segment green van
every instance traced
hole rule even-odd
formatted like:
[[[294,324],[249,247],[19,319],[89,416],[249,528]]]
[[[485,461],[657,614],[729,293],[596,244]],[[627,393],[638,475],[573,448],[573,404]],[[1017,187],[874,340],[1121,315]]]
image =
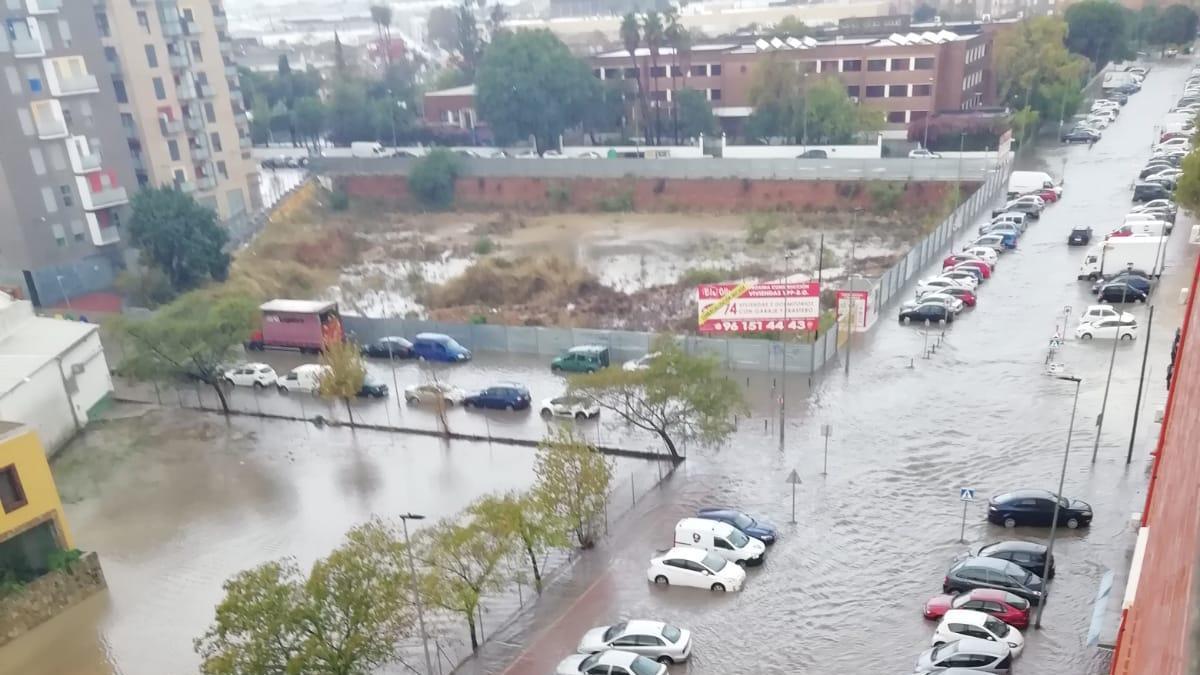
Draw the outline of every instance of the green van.
[[[565,372],[590,373],[609,366],[609,348],[599,345],[583,345],[573,347],[554,359],[551,364],[551,372]]]

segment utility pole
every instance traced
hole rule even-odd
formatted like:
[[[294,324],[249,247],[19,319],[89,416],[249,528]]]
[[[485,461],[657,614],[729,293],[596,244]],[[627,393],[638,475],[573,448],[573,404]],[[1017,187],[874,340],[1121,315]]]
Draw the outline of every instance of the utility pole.
[[[854,288],[851,288],[848,302],[847,321],[846,353],[844,373],[847,377],[850,369],[851,352],[853,335],[853,324],[855,304]],[[862,209],[853,209],[852,214],[852,225],[850,257],[847,266],[847,278],[851,280],[851,286],[853,286],[853,276],[851,276],[851,269],[856,268],[855,261],[856,256],[855,250],[857,231],[857,222],[858,216]]]
[[[1043,589],[1036,615],[1034,627],[1040,629],[1042,616],[1048,597],[1048,577],[1050,564],[1053,554],[1062,489],[1065,481],[1065,477],[1073,431],[1073,426],[1077,405],[1081,378],[1069,376],[1058,376],[1057,379],[1074,382],[1075,386],[1074,400],[1070,419],[1059,484],[1054,506],[1050,533],[1046,557],[1043,565],[1042,576]]]
[[[787,380],[787,338],[789,329],[788,322],[789,318],[788,313],[789,295],[790,263],[794,254],[789,251],[784,254],[785,262],[783,328],[781,332],[780,341],[782,349],[779,408],[779,451],[784,451]]]
[[[1143,337],[1144,345],[1144,352],[1139,377],[1139,384],[1135,403],[1133,420],[1129,445],[1127,453],[1126,463],[1127,465],[1131,463],[1136,435],[1144,383],[1146,366],[1148,357],[1148,352],[1154,312],[1154,306],[1150,306],[1148,316],[1146,331]]]
[[[926,113],[924,120],[924,135],[922,147],[928,151],[928,139],[930,122],[934,111],[935,99],[933,95],[933,87],[936,86],[936,82],[935,78],[931,77],[928,80],[930,84],[930,98],[931,102]]]
[[[1106,407],[1115,361],[1116,347],[1120,340],[1120,321],[1118,317],[1117,335],[1113,338],[1113,347],[1110,358],[1110,364],[1107,375],[1101,410],[1096,422],[1096,433],[1093,450],[1092,463],[1096,462]],[[1125,304],[1127,299],[1127,291],[1129,287],[1128,277],[1122,287],[1122,308]],[[1132,270],[1132,263],[1127,264],[1127,270]]]
[[[398,515],[403,524],[404,542],[406,547],[414,601],[416,608],[425,661],[427,675],[433,675],[434,671],[429,649],[428,637],[423,614],[423,605],[421,595],[417,586],[417,578],[415,570],[414,555],[409,537],[407,524],[408,520],[422,520],[426,517],[422,514],[407,513]]]

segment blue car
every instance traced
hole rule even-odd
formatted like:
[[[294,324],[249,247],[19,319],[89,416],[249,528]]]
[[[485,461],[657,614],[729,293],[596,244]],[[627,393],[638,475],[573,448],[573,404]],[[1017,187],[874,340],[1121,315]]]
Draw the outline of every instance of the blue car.
[[[415,336],[411,349],[413,355],[422,360],[448,362],[454,363],[467,361],[471,360],[471,352],[461,345],[451,337],[443,334],[433,333],[422,333]]]
[[[768,545],[774,544],[778,536],[777,529],[771,524],[758,520],[743,512],[733,509],[718,507],[699,508],[696,515],[700,518],[722,522],[732,525],[746,534],[759,540]]]
[[[528,389],[523,386],[515,384],[499,384],[467,396],[463,400],[463,407],[516,410],[529,409],[531,402],[531,397]]]

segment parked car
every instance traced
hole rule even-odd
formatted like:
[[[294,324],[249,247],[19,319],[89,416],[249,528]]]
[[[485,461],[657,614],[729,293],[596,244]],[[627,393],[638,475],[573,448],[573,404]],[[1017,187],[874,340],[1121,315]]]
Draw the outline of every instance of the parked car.
[[[580,396],[565,395],[548,399],[542,402],[540,408],[541,416],[547,418],[555,416],[562,417],[571,417],[577,419],[586,419],[596,417],[600,412],[600,407],[592,401]]]
[[[652,362],[659,356],[659,352],[652,352],[632,360],[626,361],[621,368],[626,371],[637,371],[648,370]]]
[[[955,314],[960,314],[965,308],[965,302],[958,298],[936,291],[925,291],[915,300],[903,303],[901,310],[909,310],[927,304],[932,304],[944,306],[951,310]]]
[[[1052,520],[1055,501],[1059,503],[1058,523],[1072,529],[1090,525],[1093,513],[1090,505],[1079,500],[1069,500],[1064,497],[1060,497],[1049,491],[1037,489],[1020,489],[994,496],[989,501],[987,518],[990,522],[1010,528],[1019,525],[1049,526]]]
[[[277,384],[279,377],[274,369],[270,365],[262,363],[248,363],[226,370],[221,377],[228,384],[238,386],[252,386],[257,389]]]
[[[1044,586],[1040,577],[1009,561],[986,557],[970,557],[956,561],[949,569],[943,579],[943,592],[948,593],[961,592],[976,588],[990,588],[1010,592],[1025,598],[1035,605],[1041,600]]]
[[[462,390],[449,385],[437,383],[425,383],[427,384],[414,385],[406,388],[404,393],[405,401],[410,404],[418,404],[435,403],[440,399],[446,406],[452,406],[461,403],[466,395]]]
[[[1009,249],[1004,245],[1004,236],[988,234],[978,238],[963,249],[988,248],[993,249],[997,254]]]
[[[1104,286],[1111,283],[1116,283],[1127,282],[1132,287],[1144,293],[1149,294],[1151,287],[1151,283],[1148,275],[1144,270],[1136,269],[1127,269],[1104,276],[1094,282],[1091,289],[1093,293],[1099,293]]]
[[[940,673],[944,675],[948,668],[961,668],[980,674],[1011,675],[1013,657],[1010,649],[1005,645],[991,641],[972,637],[965,637],[955,641],[931,648],[920,655],[914,672],[919,674]]]
[[[920,323],[937,323],[942,322],[951,323],[954,319],[954,312],[943,304],[922,304],[914,307],[902,308],[899,313],[899,321],[904,324],[915,322]]]
[[[989,614],[1017,628],[1024,628],[1029,625],[1031,605],[1028,600],[1012,593],[995,589],[977,588],[958,594],[941,594],[929,599],[923,606],[923,616],[927,619],[940,619],[950,609],[969,609]]]
[[[918,148],[908,152],[908,157],[911,159],[940,159],[943,157],[939,153],[933,152],[925,148]]]
[[[1062,134],[1061,139],[1062,143],[1090,143],[1098,141],[1101,137],[1100,132],[1092,129],[1080,127],[1076,127]]]
[[[1137,336],[1137,324],[1135,320],[1125,321],[1117,319],[1100,319],[1090,322],[1080,323],[1075,330],[1075,338],[1082,340],[1090,340],[1095,338],[1106,339],[1134,340]]]
[[[666,665],[653,661],[633,652],[617,650],[608,650],[595,654],[577,654],[566,657],[556,666],[555,675],[593,675],[601,673],[605,675],[667,675],[668,671]]]
[[[697,510],[697,517],[726,523],[757,539],[768,545],[774,544],[778,536],[777,528],[771,524],[757,519],[744,512],[734,509],[719,507],[706,507]]]
[[[815,149],[813,150],[808,150],[797,156],[797,159],[812,159],[817,158],[824,159],[828,158],[828,153],[824,150]]]
[[[957,270],[972,269],[977,271],[981,279],[985,280],[990,278],[992,273],[992,267],[984,261],[977,259],[965,259],[955,265],[943,266],[943,272],[950,270]]]
[[[1105,283],[1100,289],[1098,295],[1099,299],[1105,302],[1140,302],[1145,303],[1148,297],[1147,293],[1139,288],[1130,279]]]
[[[1118,312],[1110,305],[1091,305],[1084,310],[1079,319],[1079,324],[1097,321],[1103,319],[1119,319],[1123,321],[1130,321],[1134,320],[1134,316],[1128,312]]]
[[[986,613],[973,610],[951,609],[941,620],[931,640],[932,646],[939,646],[966,637],[988,640],[1009,647],[1014,658],[1020,656],[1025,644],[1024,638],[1018,630]]]
[[[405,359],[413,358],[415,354],[413,350],[413,343],[405,338],[396,336],[382,337],[361,347],[361,353],[365,356],[382,358]]]
[[[294,368],[285,375],[278,378],[276,385],[280,393],[302,392],[315,393],[319,387],[319,379],[328,367],[320,364],[304,364]]]
[[[692,650],[691,632],[660,621],[642,620],[627,620],[612,625],[596,627],[587,631],[580,640],[577,651],[582,654],[591,654],[610,649],[615,649],[632,652],[666,665],[686,661]]]
[[[1047,552],[1047,547],[1041,543],[1013,540],[1008,540],[985,545],[978,549],[975,556],[997,558],[1007,560],[1022,567],[1031,572],[1040,576],[1045,568]],[[1048,578],[1053,578],[1055,574],[1055,562],[1051,555]]]
[[[974,246],[968,245],[962,249],[962,254],[974,256],[983,260],[989,264],[994,268],[998,261],[999,256],[999,252],[995,249],[989,246]]]
[[[364,379],[357,396],[361,398],[382,398],[387,397],[389,393],[389,389],[388,385],[374,378],[368,373]]]
[[[960,253],[952,254],[943,259],[943,269],[965,263],[980,263],[987,267],[989,270],[993,269],[994,260],[990,262],[984,258],[964,252]]]
[[[948,279],[958,282],[959,285],[973,291],[978,287],[982,275],[976,271],[958,270],[943,271],[939,278]]]
[[[674,546],[688,546],[707,550],[730,561],[740,565],[751,566],[761,565],[765,559],[766,546],[764,542],[749,536],[733,526],[723,522],[702,518],[683,518],[675,525]]]
[[[521,410],[530,408],[531,398],[528,389],[521,385],[510,383],[505,383],[492,386],[464,397],[462,402],[464,407],[470,407],[490,409]]]
[[[1068,237],[1068,245],[1073,246],[1089,245],[1093,232],[1091,227],[1084,226],[1082,227],[1076,227],[1072,229]]]
[[[655,584],[693,587],[707,589],[718,592],[740,591],[746,577],[746,572],[741,566],[728,562],[723,558],[703,549],[688,547],[675,547],[662,552],[651,559],[646,578]]]
[[[1158,183],[1138,183],[1134,185],[1133,202],[1147,202],[1152,200],[1165,199],[1169,199],[1173,196],[1171,190]]]
[[[973,287],[959,280],[939,276],[921,280],[917,284],[915,293],[918,297],[924,293],[935,292],[944,288],[951,287],[961,287],[971,289]]]
[[[422,360],[448,362],[463,362],[471,359],[471,352],[461,345],[453,338],[447,335],[436,333],[422,333],[415,336],[413,343],[413,351],[417,357]]]
[[[553,359],[550,366],[552,372],[564,372],[590,373],[609,366],[609,348],[599,345],[583,345],[572,347],[561,355]]]
[[[923,295],[918,300],[923,300],[930,295],[939,295],[950,296],[962,302],[965,307],[974,307],[977,302],[977,297],[974,291],[963,288],[948,287],[932,293]]]

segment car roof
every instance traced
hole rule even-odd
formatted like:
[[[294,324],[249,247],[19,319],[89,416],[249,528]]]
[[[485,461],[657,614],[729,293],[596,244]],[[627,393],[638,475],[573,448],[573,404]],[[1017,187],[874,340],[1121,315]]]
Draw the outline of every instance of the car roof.
[[[1016,551],[1036,553],[1042,554],[1046,552],[1047,547],[1040,543],[1016,540],[1006,540],[985,545],[981,547],[980,551],[988,550],[992,552],[1009,551]]]
[[[448,335],[439,333],[420,333],[415,336],[416,340],[443,341],[451,338]]]
[[[1047,490],[1037,489],[1017,489],[996,496],[994,499],[998,501],[1010,501],[1018,499],[1043,498],[1052,499],[1056,496],[1051,492]]]
[[[956,653],[975,653],[999,657],[1004,655],[1009,652],[1009,647],[986,639],[970,637],[964,637],[947,644],[947,647],[953,647]]]
[[[712,515],[726,515],[731,516],[745,513],[738,509],[727,507],[704,507],[697,509],[697,514]]]
[[[253,369],[266,368],[272,367],[268,364],[260,362],[249,362],[238,366],[233,366],[233,369],[249,368]]]
[[[1021,568],[1008,560],[997,558],[979,556],[964,559],[957,562],[952,566],[952,569],[961,569],[967,567],[984,568],[996,571],[1008,571],[1015,567],[1019,569]]]
[[[709,552],[707,550],[693,547],[684,547],[680,546],[669,549],[660,556],[662,558],[675,558],[699,562],[703,560]]]
[[[586,345],[582,345],[574,346],[568,349],[568,353],[595,353],[604,351],[608,349],[605,345],[588,344]]]
[[[989,614],[977,610],[963,609],[949,609],[943,617],[942,623],[965,623],[975,625],[983,625],[988,619],[993,618]]]
[[[625,633],[632,633],[662,635],[661,634],[666,624],[660,621],[646,620],[628,620],[624,622],[626,625]]]
[[[628,668],[631,663],[638,658],[638,654],[631,652],[619,650],[607,650],[602,652],[597,663],[607,665],[616,665]]]
[[[1001,602],[1007,603],[1007,598],[1011,593],[997,589],[983,588],[977,588],[969,591],[965,594],[969,596],[971,600],[975,600]]]
[[[721,534],[730,533],[734,528],[729,524],[719,521],[703,518],[688,517],[680,520],[676,525],[676,529],[683,528],[712,531],[716,534]]]

